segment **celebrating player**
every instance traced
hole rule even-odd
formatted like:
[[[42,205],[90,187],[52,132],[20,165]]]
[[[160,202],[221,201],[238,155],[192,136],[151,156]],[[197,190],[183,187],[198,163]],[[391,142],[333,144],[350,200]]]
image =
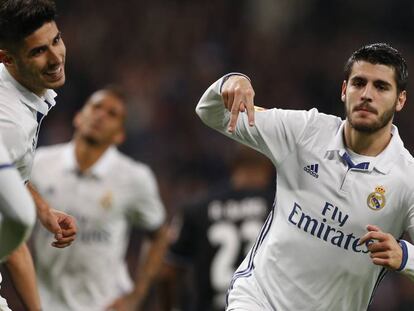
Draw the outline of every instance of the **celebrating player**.
[[[320,113],[315,109],[304,111],[273,109],[255,112],[253,100],[254,91],[248,78],[239,74],[230,74],[220,79],[205,92],[195,110],[206,124],[231,138],[249,146],[267,155],[277,168],[277,201],[271,216],[265,224],[253,248],[235,274],[229,290],[227,310],[366,310],[379,283],[387,271],[392,270],[414,277],[414,246],[403,240],[398,240],[406,230],[414,237],[414,187],[412,181],[414,170],[414,160],[402,143],[396,126],[392,124],[394,113],[403,110],[407,95],[406,89],[408,74],[406,63],[398,51],[386,44],[379,43],[365,46],[354,52],[346,63],[341,97],[346,109],[346,120]]]
[[[55,21],[56,10],[54,2],[49,0],[5,0],[0,3],[0,70],[0,135],[14,165],[19,171],[23,180],[28,182],[41,121],[55,103],[56,93],[52,90],[63,85],[65,81],[64,65],[65,61],[65,47]],[[8,258],[7,264],[16,287],[25,304],[29,310],[40,310],[40,304],[36,287],[35,276],[32,259],[26,245],[23,245]],[[36,204],[38,218],[45,227],[55,235],[53,246],[60,248],[68,246],[74,240],[76,232],[75,218],[50,208],[29,184],[28,185]]]

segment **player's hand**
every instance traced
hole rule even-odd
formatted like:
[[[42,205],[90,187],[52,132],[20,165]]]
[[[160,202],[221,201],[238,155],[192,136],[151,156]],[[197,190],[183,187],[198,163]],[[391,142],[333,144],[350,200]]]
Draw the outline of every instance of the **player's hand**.
[[[135,311],[140,310],[139,306],[140,304],[140,300],[134,293],[130,293],[130,294],[125,295],[117,299],[111,304],[106,308],[106,311]]]
[[[44,227],[49,231],[55,235],[55,241],[52,242],[52,246],[59,248],[64,248],[70,245],[75,240],[76,236],[77,229],[76,222],[75,218],[63,212],[49,208],[49,209],[39,214],[39,219]]]
[[[52,242],[52,246],[59,248],[63,248],[69,246],[74,240],[76,236],[77,228],[75,219],[71,216],[63,212],[57,210],[51,209],[47,202],[45,201],[32,184],[28,181],[27,187],[31,194],[36,206],[37,214],[38,218],[44,227],[49,231],[55,235],[55,241]]]
[[[367,228],[368,232],[360,240],[360,245],[366,242],[367,247],[370,252],[370,256],[373,263],[377,265],[383,266],[390,269],[395,270],[399,268],[402,262],[402,248],[396,240],[391,234],[382,232],[380,228],[374,225],[368,225]]]
[[[221,95],[222,95],[225,107],[231,112],[230,122],[228,128],[228,132],[234,132],[236,126],[239,113],[247,111],[249,125],[252,126],[254,125],[254,103],[253,101],[255,93],[252,86],[250,82],[246,77],[238,75],[233,75],[226,80],[222,87]]]

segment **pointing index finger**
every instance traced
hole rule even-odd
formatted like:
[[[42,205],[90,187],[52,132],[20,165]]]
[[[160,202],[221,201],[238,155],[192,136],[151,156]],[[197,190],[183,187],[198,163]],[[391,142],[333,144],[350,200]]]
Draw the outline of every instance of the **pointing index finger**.
[[[255,113],[254,100],[253,102],[254,96],[254,91],[251,89],[246,92],[246,105],[245,105],[247,109],[248,121],[250,126],[254,126],[255,122]]]
[[[233,104],[231,108],[231,113],[229,126],[228,128],[229,132],[233,133],[235,129],[240,110],[242,109],[243,104],[242,99],[239,93],[237,92],[236,92],[234,97]]]

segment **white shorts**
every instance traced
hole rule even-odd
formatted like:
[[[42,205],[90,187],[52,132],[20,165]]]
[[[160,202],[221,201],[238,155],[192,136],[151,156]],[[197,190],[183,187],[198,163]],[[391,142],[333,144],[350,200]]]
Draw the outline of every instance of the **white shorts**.
[[[275,311],[269,304],[265,296],[260,288],[256,282],[253,276],[248,277],[241,277],[236,280],[233,285],[233,288],[229,290],[228,297],[228,305],[225,311],[254,311],[258,310],[263,311]]]

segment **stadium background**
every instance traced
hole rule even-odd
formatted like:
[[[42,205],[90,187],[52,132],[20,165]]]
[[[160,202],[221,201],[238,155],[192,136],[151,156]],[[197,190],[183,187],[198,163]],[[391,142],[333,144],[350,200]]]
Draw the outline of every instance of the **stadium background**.
[[[399,49],[407,60],[410,70],[414,71],[414,3],[409,0],[347,0],[208,0],[97,1],[87,0],[58,1],[59,23],[67,48],[67,83],[58,93],[58,104],[42,125],[40,145],[54,144],[70,139],[72,132],[71,119],[90,93],[107,84],[117,84],[123,88],[128,99],[128,140],[120,149],[139,161],[147,163],[154,169],[159,181],[163,199],[171,216],[175,214],[183,202],[207,190],[210,186],[228,176],[227,164],[235,145],[202,124],[195,115],[194,108],[203,91],[220,76],[230,71],[241,71],[251,76],[256,92],[256,104],[266,107],[277,107],[293,109],[309,109],[316,106],[322,112],[343,115],[343,106],[340,100],[340,87],[343,79],[342,67],[349,54],[364,43],[387,42]],[[410,280],[389,273],[377,292],[371,311],[393,311],[414,310],[414,287]],[[414,132],[411,125],[414,110],[410,94],[407,107],[395,119],[408,150],[414,151]],[[10,303],[17,311],[23,308],[11,296]],[[10,285],[6,280],[1,289],[12,295]],[[150,301],[146,309],[157,310],[156,303]],[[134,261],[137,255],[133,248],[130,253],[130,262]],[[409,94],[414,93],[412,80],[408,89]]]

